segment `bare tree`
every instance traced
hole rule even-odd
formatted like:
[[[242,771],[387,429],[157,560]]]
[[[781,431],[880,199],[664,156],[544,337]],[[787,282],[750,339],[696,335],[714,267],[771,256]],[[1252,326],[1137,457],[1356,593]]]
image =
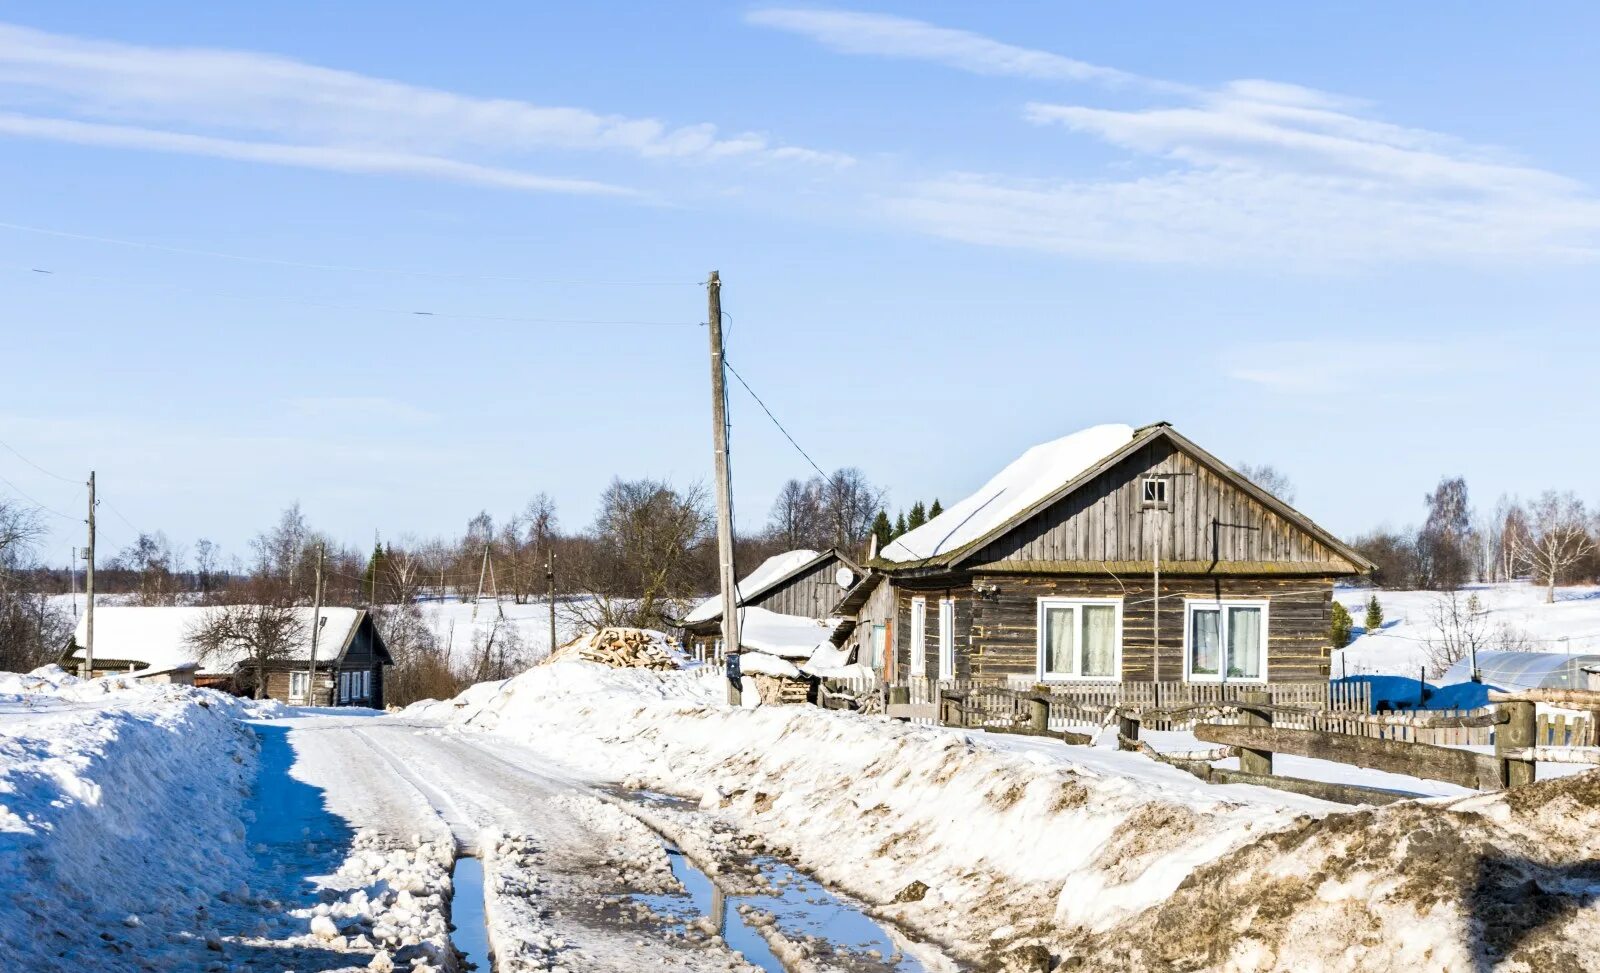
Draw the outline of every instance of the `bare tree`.
[[[163,531],[152,533],[141,532],[135,541],[112,558],[110,565],[113,569],[124,570],[135,574],[138,579],[138,604],[145,606],[174,605],[178,598],[178,581],[174,574],[177,564],[177,556]]]
[[[1488,613],[1475,593],[1463,598],[1458,590],[1450,590],[1435,597],[1430,613],[1433,631],[1423,645],[1429,674],[1436,679],[1458,661],[1466,659],[1471,661],[1472,675],[1476,676],[1478,654],[1488,651],[1531,651],[1533,647],[1527,636],[1506,623],[1492,624]]]
[[[1418,535],[1417,546],[1421,585],[1436,590],[1452,590],[1460,587],[1470,576],[1471,558],[1471,510],[1465,478],[1443,478],[1434,492],[1425,498],[1430,515]]]
[[[1537,580],[1543,580],[1547,586],[1547,603],[1555,602],[1555,588],[1566,572],[1595,549],[1594,539],[1589,532],[1588,518],[1583,503],[1572,492],[1560,493],[1547,491],[1529,505],[1525,530],[1518,542],[1518,559],[1529,567]]]
[[[767,530],[768,537],[785,550],[828,546],[834,534],[834,526],[823,510],[823,482],[819,477],[806,482],[792,478],[783,485],[771,508]]]
[[[1236,471],[1256,485],[1287,504],[1292,504],[1296,495],[1295,489],[1288,476],[1269,464],[1258,464],[1240,463],[1235,466]]]
[[[299,502],[295,501],[283,511],[277,524],[270,530],[262,533],[252,540],[252,546],[256,551],[260,573],[278,575],[293,589],[297,579],[297,569],[304,553],[309,530]]]
[[[206,538],[201,538],[195,542],[194,555],[194,565],[197,583],[199,587],[202,600],[208,600],[216,583],[220,559],[220,551],[215,543]]]
[[[821,503],[824,516],[832,528],[832,543],[842,548],[856,550],[863,546],[871,532],[872,521],[886,499],[885,492],[871,483],[859,469],[852,467],[838,469],[828,478],[821,491]]]
[[[73,622],[65,610],[52,603],[46,592],[37,589],[38,575],[34,561],[36,545],[45,533],[37,511],[16,501],[0,498],[0,670],[26,672],[57,658],[70,635]]]
[[[591,598],[569,602],[568,609],[579,621],[592,625],[658,626],[696,592],[695,554],[709,536],[711,521],[705,488],[697,484],[679,492],[664,481],[646,479],[629,481],[615,479],[602,496],[601,508],[591,532],[595,547],[579,564],[567,566],[578,574],[578,584]]]
[[[303,614],[285,598],[210,607],[186,634],[188,643],[196,649],[201,660],[225,663],[237,660],[236,666],[248,662],[254,670],[254,696],[263,699],[267,692],[267,669],[275,663],[294,659],[306,636]]]

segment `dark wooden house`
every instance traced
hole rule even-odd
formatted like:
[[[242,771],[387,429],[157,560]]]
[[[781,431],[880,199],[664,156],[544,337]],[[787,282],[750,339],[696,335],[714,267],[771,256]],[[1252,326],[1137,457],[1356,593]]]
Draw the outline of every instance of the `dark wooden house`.
[[[331,607],[321,609],[316,649],[316,686],[313,692],[311,670],[311,627],[314,609],[300,608],[303,618],[297,642],[286,656],[260,667],[241,652],[223,653],[202,659],[188,638],[212,608],[108,606],[97,608],[93,675],[127,674],[156,676],[183,670],[198,685],[253,697],[264,674],[266,696],[292,705],[384,707],[384,670],[394,662],[368,610]],[[80,621],[59,662],[67,670],[77,672],[84,659],[85,619]]]
[[[1168,683],[1253,685],[1324,681],[1329,677],[1332,590],[1336,580],[1370,571],[1372,565],[1353,549],[1162,422],[1136,429],[1126,426],[1098,426],[1031,450],[973,495],[888,545],[867,564],[873,575],[843,602],[858,613],[856,631],[875,630],[889,653],[882,664],[890,681],[965,679],[1020,684]]]
[[[821,620],[828,618],[841,596],[862,574],[861,566],[835,548],[824,551],[796,550],[773,556],[737,583],[740,607],[765,609],[774,613]],[[700,658],[713,658],[720,655],[722,608],[720,596],[712,596],[699,604],[679,622],[686,649]]]

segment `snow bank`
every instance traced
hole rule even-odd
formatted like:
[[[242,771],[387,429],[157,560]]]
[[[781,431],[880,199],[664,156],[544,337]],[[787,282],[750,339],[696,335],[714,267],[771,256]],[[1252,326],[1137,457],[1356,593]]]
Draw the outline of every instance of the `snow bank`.
[[[501,733],[603,777],[698,797],[829,881],[888,908],[895,917],[977,957],[1059,929],[1103,930],[1169,896],[1194,868],[1293,821],[1291,808],[1315,803],[1247,788],[1208,788],[1188,775],[1133,754],[1057,747],[1053,753],[1008,753],[977,734],[910,726],[798,706],[743,710],[721,705],[723,682],[690,674],[614,670],[557,662],[496,686],[494,700],[475,699],[460,723]],[[916,881],[928,887],[918,901],[892,902]]]
[[[10,970],[122,969],[114,956],[153,956],[170,948],[163,934],[179,916],[193,935],[204,935],[189,916],[238,883],[248,868],[240,810],[253,772],[254,738],[234,717],[247,711],[222,694],[173,686],[121,689],[111,680],[81,681],[52,669],[26,675],[0,675],[0,768],[0,890],[0,952]]]
[[[942,511],[940,515],[886,545],[878,555],[884,560],[898,562],[921,560],[959,548],[979,538],[1045,498],[1133,440],[1135,430],[1129,425],[1110,424],[1092,427],[1029,449],[974,493]]]
[[[739,639],[742,648],[790,659],[810,659],[818,648],[830,644],[830,637],[839,623],[839,619],[821,620],[801,616],[782,614],[759,608],[747,608],[739,613],[740,630]]]

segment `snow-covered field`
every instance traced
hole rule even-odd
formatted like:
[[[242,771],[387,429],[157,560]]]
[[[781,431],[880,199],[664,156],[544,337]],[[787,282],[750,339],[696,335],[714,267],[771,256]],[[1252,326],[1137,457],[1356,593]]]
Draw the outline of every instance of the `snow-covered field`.
[[[1426,665],[1426,642],[1439,634],[1432,613],[1441,593],[1429,591],[1394,591],[1340,586],[1334,597],[1348,609],[1354,622],[1356,636],[1348,647],[1333,653],[1332,676],[1382,674],[1416,677],[1420,667]],[[1466,586],[1458,595],[1462,601],[1475,594],[1485,612],[1486,630],[1493,634],[1504,624],[1536,651],[1562,653],[1600,653],[1600,586],[1558,587],[1556,603],[1547,605],[1545,587],[1519,582]],[[1384,612],[1384,624],[1377,632],[1367,632],[1364,627],[1367,599],[1376,593]]]

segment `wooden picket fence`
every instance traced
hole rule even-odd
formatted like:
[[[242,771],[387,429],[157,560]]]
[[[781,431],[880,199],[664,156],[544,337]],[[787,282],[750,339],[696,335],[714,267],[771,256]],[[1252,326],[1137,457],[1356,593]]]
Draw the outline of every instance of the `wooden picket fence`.
[[[1495,742],[1496,726],[1438,727],[1405,725],[1395,726],[1374,725],[1370,722],[1339,718],[1335,713],[1319,721],[1318,728],[1331,732],[1442,746],[1492,746]],[[1534,746],[1597,746],[1595,722],[1590,715],[1576,713],[1540,712],[1536,718]],[[1380,711],[1379,716],[1423,715],[1442,718],[1458,717],[1471,718],[1491,712],[1493,707],[1470,709]]]

